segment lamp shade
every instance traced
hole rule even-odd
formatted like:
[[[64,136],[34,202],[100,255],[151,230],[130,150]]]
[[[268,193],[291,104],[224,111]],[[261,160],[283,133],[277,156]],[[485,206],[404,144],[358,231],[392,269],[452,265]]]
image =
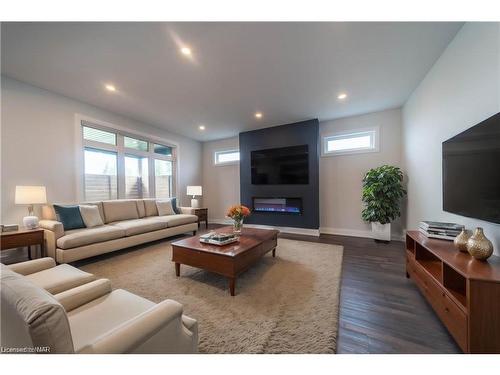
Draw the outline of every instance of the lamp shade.
[[[187,186],[187,195],[192,196],[202,196],[202,186]]]
[[[15,204],[29,204],[27,205],[36,204],[43,204],[47,203],[46,194],[46,190],[45,186],[16,186],[15,195]]]

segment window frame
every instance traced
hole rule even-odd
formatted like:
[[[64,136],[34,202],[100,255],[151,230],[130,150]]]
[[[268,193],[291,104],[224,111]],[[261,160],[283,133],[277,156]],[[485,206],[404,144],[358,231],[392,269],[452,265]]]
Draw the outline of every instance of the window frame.
[[[240,164],[240,160],[241,156],[240,151],[241,150],[232,148],[230,149],[222,149],[214,150],[213,155],[213,165],[216,166],[238,165]],[[239,155],[239,159],[235,161],[219,162],[218,159],[218,155],[224,154],[228,154],[230,153],[238,153]]]
[[[75,138],[76,142],[77,162],[76,170],[77,174],[76,193],[77,199],[82,202],[86,201],[85,192],[85,177],[84,154],[85,148],[89,148],[106,151],[116,152],[117,156],[117,195],[118,199],[126,199],[125,195],[126,191],[125,180],[125,156],[129,156],[148,157],[148,172],[149,198],[156,198],[154,167],[154,159],[160,159],[172,162],[172,196],[176,196],[179,191],[178,170],[179,160],[178,162],[179,144],[169,140],[145,134],[117,125],[90,118],[79,114],[75,114]],[[83,126],[91,127],[100,130],[111,132],[116,134],[116,145],[87,140],[83,139]],[[124,146],[124,136],[146,141],[148,142],[148,151],[142,151]],[[172,148],[172,155],[170,156],[155,153],[152,146],[153,143],[159,143]]]
[[[380,126],[374,126],[367,128],[360,128],[326,133],[321,135],[321,157],[349,155],[379,152],[380,150]],[[352,138],[357,135],[366,135],[366,134],[370,135],[372,140],[370,148],[354,148],[336,151],[334,150],[330,151],[327,149],[329,141],[333,139],[344,139],[351,138],[348,136],[353,136]]]

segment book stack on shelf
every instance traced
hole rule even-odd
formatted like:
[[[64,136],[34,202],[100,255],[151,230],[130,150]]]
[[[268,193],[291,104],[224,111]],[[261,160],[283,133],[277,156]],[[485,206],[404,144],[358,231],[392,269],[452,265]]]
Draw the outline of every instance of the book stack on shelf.
[[[199,240],[203,243],[211,244],[220,246],[236,242],[238,241],[238,237],[235,235],[231,233],[224,233],[210,232],[200,236]]]
[[[453,241],[458,234],[464,229],[463,225],[452,223],[437,222],[429,221],[421,221],[419,225],[419,231],[427,237],[448,240]]]

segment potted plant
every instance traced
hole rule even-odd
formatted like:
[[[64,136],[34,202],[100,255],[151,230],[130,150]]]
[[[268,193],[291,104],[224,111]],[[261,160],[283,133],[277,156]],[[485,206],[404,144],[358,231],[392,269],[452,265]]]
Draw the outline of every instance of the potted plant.
[[[366,205],[362,212],[362,219],[371,223],[372,229],[372,235],[375,240],[390,241],[391,237],[391,222],[400,216],[400,203],[401,199],[406,193],[402,184],[403,178],[403,174],[400,168],[394,166],[385,165],[372,169],[367,172],[363,179],[362,201]]]

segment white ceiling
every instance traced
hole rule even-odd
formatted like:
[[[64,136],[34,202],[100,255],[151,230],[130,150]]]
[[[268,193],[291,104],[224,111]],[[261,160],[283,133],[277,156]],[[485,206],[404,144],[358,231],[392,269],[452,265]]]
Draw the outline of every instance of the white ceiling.
[[[243,131],[313,118],[325,120],[398,107],[403,104],[460,28],[462,23],[2,23],[2,74],[198,140],[209,140],[233,136]],[[191,59],[178,52],[180,45],[187,45],[194,51]],[[118,91],[114,94],[103,89],[105,83],[113,83]],[[346,92],[349,96],[344,102],[337,99],[339,92]],[[256,111],[264,113],[261,121],[253,118]],[[204,133],[198,130],[199,123],[206,126]]]

